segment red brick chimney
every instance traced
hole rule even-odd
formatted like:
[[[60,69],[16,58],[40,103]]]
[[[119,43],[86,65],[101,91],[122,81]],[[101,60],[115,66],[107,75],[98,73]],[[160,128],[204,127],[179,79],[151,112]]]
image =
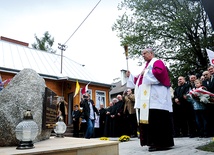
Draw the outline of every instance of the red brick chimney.
[[[8,38],[1,36],[0,35],[0,40],[8,41],[9,42],[21,45],[26,46],[28,47],[29,43],[27,43],[20,41]]]

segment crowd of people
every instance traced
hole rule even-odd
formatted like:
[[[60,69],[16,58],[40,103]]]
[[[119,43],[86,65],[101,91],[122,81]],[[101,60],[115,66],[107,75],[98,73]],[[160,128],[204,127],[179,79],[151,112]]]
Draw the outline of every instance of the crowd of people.
[[[96,108],[94,102],[90,99],[90,95],[88,93],[84,94],[82,99],[81,100],[80,105],[80,109],[78,109],[78,105],[76,105],[76,108],[72,114],[72,118],[78,119],[77,116],[82,120],[79,127],[79,131],[75,130],[75,133],[74,137],[78,137],[80,132],[83,132],[85,138],[98,137],[119,137],[123,135],[127,135],[131,137],[137,137],[137,129],[138,125],[137,124],[136,113],[134,107],[135,101],[135,97],[131,89],[126,89],[128,90],[124,91],[123,95],[117,95],[117,97],[112,99],[112,100],[109,104],[109,106],[105,108],[103,104],[100,104],[100,108]],[[75,129],[77,125],[73,123]]]
[[[131,137],[137,137],[137,124],[136,113],[134,107],[135,99],[134,95],[131,90],[132,89],[128,89],[122,94],[124,95],[117,95],[117,97],[112,99],[112,102],[110,102],[110,106],[103,110],[102,108],[102,115],[100,115],[100,123],[102,123],[102,128],[100,128],[98,136],[113,137],[119,137],[123,135],[127,135]]]
[[[174,89],[173,104],[173,109],[174,129],[174,137],[185,137],[189,136],[190,138],[195,137],[207,137],[214,136],[214,102],[211,100],[214,96],[214,77],[213,79],[214,73],[214,66],[209,66],[207,70],[202,73],[201,77],[198,77],[194,74],[189,76],[189,79],[186,80],[184,76],[178,76],[178,86]]]
[[[81,131],[85,133],[84,138],[99,137],[119,137],[123,135],[127,135],[131,137],[137,137],[137,132],[141,133],[139,138],[141,146],[145,145],[149,146],[149,151],[154,151],[168,149],[174,145],[173,137],[205,137],[214,136],[214,70],[214,66],[209,66],[207,70],[203,72],[202,76],[198,77],[194,74],[189,76],[189,80],[182,76],[178,76],[178,85],[174,87],[171,86],[168,70],[163,61],[156,58],[154,52],[151,48],[147,48],[142,51],[142,55],[146,63],[145,67],[138,76],[133,76],[129,70],[126,75],[128,78],[127,85],[128,89],[111,100],[108,107],[105,108],[103,104],[100,104],[100,108],[96,109],[94,102],[88,93],[84,94],[80,102],[81,112],[79,116],[83,122],[79,124]],[[87,126],[83,130],[82,128],[83,124]]]

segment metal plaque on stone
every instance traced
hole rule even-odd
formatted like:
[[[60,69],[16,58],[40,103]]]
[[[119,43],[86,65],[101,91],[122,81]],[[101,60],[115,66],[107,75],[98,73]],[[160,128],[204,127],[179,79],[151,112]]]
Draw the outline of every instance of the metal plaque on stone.
[[[53,129],[57,121],[57,117],[56,119],[57,114],[56,110],[57,102],[57,94],[55,93],[50,89],[46,87],[45,92],[45,94],[43,102],[43,119],[42,128],[45,129]]]

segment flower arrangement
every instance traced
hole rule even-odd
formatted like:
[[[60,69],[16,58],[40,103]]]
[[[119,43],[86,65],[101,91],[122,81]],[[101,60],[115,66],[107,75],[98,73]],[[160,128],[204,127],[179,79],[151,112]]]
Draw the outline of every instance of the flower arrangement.
[[[121,142],[126,142],[130,140],[130,137],[126,135],[124,135],[120,137],[119,140]]]
[[[190,91],[188,95],[192,96],[193,98],[201,102],[205,103],[209,103],[214,104],[214,94],[210,92],[205,90],[201,87],[200,88],[196,88],[196,90],[194,87],[194,89]]]
[[[104,140],[108,141],[110,139],[106,137],[100,137],[100,140]]]

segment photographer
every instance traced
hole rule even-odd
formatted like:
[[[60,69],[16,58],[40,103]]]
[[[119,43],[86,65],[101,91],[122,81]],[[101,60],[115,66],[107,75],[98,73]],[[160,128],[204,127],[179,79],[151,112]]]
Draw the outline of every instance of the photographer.
[[[98,116],[99,114],[97,108],[96,108],[93,100],[91,98],[90,100],[90,95],[88,93],[84,93],[86,94],[83,94],[83,98],[80,103],[80,107],[82,107],[82,115],[81,117],[86,120],[87,126],[86,132],[85,134],[85,138],[90,139],[92,136],[94,131],[95,115],[95,111]]]

